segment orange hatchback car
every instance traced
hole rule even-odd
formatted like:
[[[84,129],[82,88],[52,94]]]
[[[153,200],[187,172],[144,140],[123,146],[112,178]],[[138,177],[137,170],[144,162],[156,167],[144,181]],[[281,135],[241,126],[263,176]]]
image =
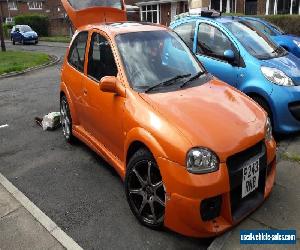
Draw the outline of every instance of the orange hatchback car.
[[[84,1],[62,0],[70,18],[77,29],[67,53],[62,69],[60,97],[61,119],[65,138],[69,141],[75,136],[85,143],[110,163],[124,180],[126,196],[132,212],[142,224],[155,229],[164,226],[185,235],[199,237],[208,237],[220,234],[243,219],[258,207],[270,193],[274,183],[276,162],[275,157],[276,144],[272,136],[271,125],[263,110],[245,95],[209,74],[177,35],[167,28],[156,25],[126,22],[124,7],[124,3],[117,0],[106,1],[107,6],[102,6],[104,1]]]

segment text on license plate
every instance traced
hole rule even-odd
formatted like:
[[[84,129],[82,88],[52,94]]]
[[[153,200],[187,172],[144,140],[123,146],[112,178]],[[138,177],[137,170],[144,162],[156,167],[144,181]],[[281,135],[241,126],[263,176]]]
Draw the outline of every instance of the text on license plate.
[[[243,168],[242,190],[242,198],[243,198],[253,191],[258,187],[259,175],[259,159],[256,160]]]

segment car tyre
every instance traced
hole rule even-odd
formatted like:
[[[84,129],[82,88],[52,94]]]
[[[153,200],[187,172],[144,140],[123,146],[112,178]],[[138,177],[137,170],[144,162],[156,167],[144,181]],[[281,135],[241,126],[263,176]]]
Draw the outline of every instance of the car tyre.
[[[141,224],[156,230],[163,228],[165,209],[165,189],[158,166],[153,156],[150,151],[144,148],[137,150],[128,162],[125,180],[125,192],[131,211]]]
[[[15,40],[13,38],[12,41],[13,45],[15,45]]]
[[[66,96],[63,95],[61,98],[60,103],[61,122],[64,136],[66,140],[66,141],[70,143],[74,141],[74,137],[72,133],[72,120],[68,102]]]

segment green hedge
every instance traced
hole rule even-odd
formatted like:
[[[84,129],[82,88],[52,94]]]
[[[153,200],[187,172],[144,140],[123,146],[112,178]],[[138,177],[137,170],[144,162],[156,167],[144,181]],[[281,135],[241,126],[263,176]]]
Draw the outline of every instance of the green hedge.
[[[33,30],[37,32],[39,36],[48,36],[48,17],[43,15],[31,14],[33,15],[20,15],[15,17],[14,20],[16,25],[29,25]]]
[[[300,15],[269,15],[265,16],[258,16],[278,26],[284,31],[288,34],[292,34],[300,36]]]

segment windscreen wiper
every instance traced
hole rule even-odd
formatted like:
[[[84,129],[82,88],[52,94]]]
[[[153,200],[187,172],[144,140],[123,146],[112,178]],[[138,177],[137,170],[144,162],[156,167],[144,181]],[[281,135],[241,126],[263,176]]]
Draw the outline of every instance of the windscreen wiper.
[[[279,46],[277,47],[276,47],[272,53],[280,53],[281,47]]]
[[[202,75],[206,73],[205,71],[201,71],[199,72],[193,76],[191,77],[180,86],[180,88],[183,88],[184,87],[189,83],[200,77]]]
[[[159,83],[153,86],[152,86],[145,90],[145,93],[152,91],[152,90],[162,86],[169,86],[177,82],[178,78],[179,79],[185,78],[191,76],[191,74],[186,74],[182,75],[178,75],[167,80]]]

